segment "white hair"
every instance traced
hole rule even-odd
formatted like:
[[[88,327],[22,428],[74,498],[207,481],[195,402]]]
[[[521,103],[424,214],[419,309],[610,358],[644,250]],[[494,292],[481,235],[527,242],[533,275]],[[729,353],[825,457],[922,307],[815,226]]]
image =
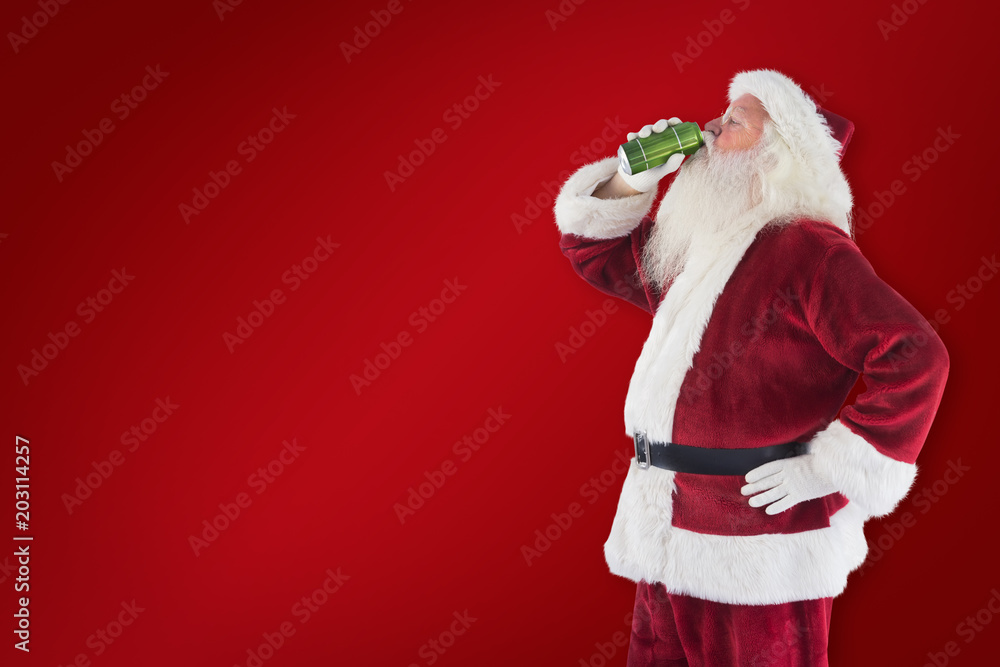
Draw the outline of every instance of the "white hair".
[[[729,89],[730,102],[748,92],[759,99],[769,114],[760,139],[751,149],[739,151],[715,151],[713,134],[705,133],[706,146],[687,159],[659,205],[653,230],[644,248],[641,263],[651,284],[659,290],[682,271],[692,245],[721,246],[735,237],[758,233],[763,227],[787,225],[803,218],[830,222],[850,235],[851,190],[839,166],[841,146],[815,105],[790,78],[769,69],[736,74]]]
[[[769,177],[774,188],[771,194],[791,207],[786,216],[810,218],[829,222],[851,235],[850,217],[853,201],[850,187],[839,165],[841,145],[815,104],[791,78],[773,70],[756,70],[736,73],[729,87],[730,102],[745,94],[751,94],[761,102],[768,114],[777,141],[771,148],[778,161]]]

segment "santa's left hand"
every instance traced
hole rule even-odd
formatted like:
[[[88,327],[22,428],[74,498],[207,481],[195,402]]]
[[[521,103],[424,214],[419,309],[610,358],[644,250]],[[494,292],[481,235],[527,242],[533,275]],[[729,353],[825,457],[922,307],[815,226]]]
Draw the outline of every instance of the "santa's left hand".
[[[782,512],[801,502],[825,496],[838,491],[829,478],[820,472],[815,464],[814,454],[807,454],[770,462],[756,468],[747,473],[745,479],[749,483],[741,488],[742,495],[751,497],[748,503],[753,507],[760,507],[766,505],[766,514],[772,515]]]

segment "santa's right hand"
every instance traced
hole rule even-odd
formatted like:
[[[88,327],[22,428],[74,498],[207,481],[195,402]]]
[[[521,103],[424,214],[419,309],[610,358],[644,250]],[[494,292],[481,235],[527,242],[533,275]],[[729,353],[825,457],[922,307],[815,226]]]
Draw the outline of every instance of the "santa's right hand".
[[[666,163],[633,175],[625,173],[624,169],[619,165],[618,173],[628,185],[639,192],[647,192],[656,187],[659,181],[666,176],[676,171],[684,160],[685,156],[681,153],[677,153],[669,158]],[[683,121],[675,117],[668,120],[663,118],[651,125],[646,125],[637,132],[631,132],[627,134],[627,140],[630,141],[636,138],[647,138],[653,133],[664,132],[668,127],[679,124]]]
[[[630,141],[636,137],[645,138],[649,136],[653,132],[659,133],[664,131],[667,127],[681,124],[682,121],[675,117],[668,120],[662,119],[651,125],[645,125],[642,129],[637,132],[631,132],[627,134],[627,140]]]

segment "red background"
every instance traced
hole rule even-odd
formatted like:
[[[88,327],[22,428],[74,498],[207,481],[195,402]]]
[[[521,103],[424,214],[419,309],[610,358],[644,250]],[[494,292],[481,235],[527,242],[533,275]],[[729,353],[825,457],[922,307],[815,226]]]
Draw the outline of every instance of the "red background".
[[[266,665],[428,665],[425,643],[447,630],[456,611],[476,618],[435,665],[602,665],[598,643],[615,649],[608,665],[625,665],[625,649],[610,645],[632,606],[635,585],[608,573],[602,554],[623,477],[610,472],[615,452],[630,452],[620,416],[629,377],[650,325],[649,315],[623,306],[564,364],[555,349],[605,298],[576,277],[560,253],[545,185],[582,164],[581,144],[612,155],[618,142],[599,139],[607,118],[633,129],[673,114],[703,124],[724,109],[727,82],[738,69],[774,67],[790,75],[858,126],[844,163],[859,208],[881,213],[857,240],[881,276],[929,317],[942,308],[950,319],[939,329],[953,364],[946,394],[922,456],[915,491],[944,489],[924,513],[909,500],[888,520],[868,524],[869,539],[891,545],[878,561],[853,576],[834,606],[830,653],[832,665],[923,664],[953,640],[961,650],[953,664],[982,665],[1000,646],[1000,621],[987,625],[967,643],[956,628],[1000,587],[994,531],[996,321],[999,281],[989,281],[960,308],[947,295],[999,249],[993,196],[998,146],[994,7],[910,1],[907,22],[883,36],[894,7],[889,1],[826,4],[564,2],[560,21],[558,3],[409,2],[349,63],[340,46],[387,3],[244,2],[220,17],[210,2],[70,2],[17,49],[1,46],[6,140],[0,270],[4,306],[2,438],[29,437],[31,445],[31,656],[13,650],[14,558],[0,559],[5,664],[69,665],[81,653],[95,665],[238,665],[286,620],[296,629]],[[243,170],[187,225],[178,208],[233,158]],[[231,353],[222,337],[276,288],[288,299]],[[60,183],[51,166],[107,116],[116,128]],[[456,472],[402,525],[393,508],[448,460]],[[197,556],[188,541],[243,491],[253,502]],[[584,512],[529,566],[520,551],[575,501]],[[327,236],[340,247],[294,292],[281,276]],[[305,450],[258,496],[247,479],[294,438]],[[251,163],[237,151],[241,142],[267,125],[275,107],[296,116]],[[438,127],[446,138],[403,182],[388,186],[385,174]],[[404,331],[413,341],[359,394],[349,380]],[[63,498],[116,449],[125,461],[70,513]],[[158,65],[169,75],[122,121],[110,104]],[[26,385],[17,370],[71,321],[81,329]],[[179,407],[133,452],[119,438],[167,397]],[[135,277],[90,323],[76,309],[122,268]],[[304,624],[291,609],[323,583],[327,567],[350,577]],[[88,640],[132,600],[144,610],[99,656]],[[483,426],[492,407],[512,416],[465,462],[452,445]],[[915,182],[903,167],[932,145],[940,127],[961,135]],[[457,128],[443,116],[490,74],[499,85]],[[409,316],[439,297],[449,278],[467,287],[423,332]],[[36,2],[15,0],[0,11],[3,32],[21,31]],[[4,513],[13,525],[13,447],[4,446]],[[887,209],[870,208],[897,178],[906,188]],[[917,520],[896,539],[887,531],[909,509]],[[954,485],[942,482],[949,462],[971,468]],[[614,482],[599,494],[580,488],[602,472]],[[678,67],[672,54],[689,48],[695,57]]]

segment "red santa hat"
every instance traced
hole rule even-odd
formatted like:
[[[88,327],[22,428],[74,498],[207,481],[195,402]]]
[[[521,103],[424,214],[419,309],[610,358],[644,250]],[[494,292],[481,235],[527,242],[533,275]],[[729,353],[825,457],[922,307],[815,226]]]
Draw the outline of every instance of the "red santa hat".
[[[817,104],[816,109],[824,119],[829,127],[832,135],[840,144],[838,159],[842,157],[853,135],[855,127],[852,121],[847,119],[821,107]]]
[[[736,73],[729,86],[730,102],[748,93],[759,99],[769,115],[777,137],[787,148],[793,161],[796,181],[802,186],[814,215],[828,220],[850,234],[849,215],[853,201],[849,185],[838,163],[853,135],[854,125],[851,121],[819,107],[790,77],[773,70],[765,69]]]

